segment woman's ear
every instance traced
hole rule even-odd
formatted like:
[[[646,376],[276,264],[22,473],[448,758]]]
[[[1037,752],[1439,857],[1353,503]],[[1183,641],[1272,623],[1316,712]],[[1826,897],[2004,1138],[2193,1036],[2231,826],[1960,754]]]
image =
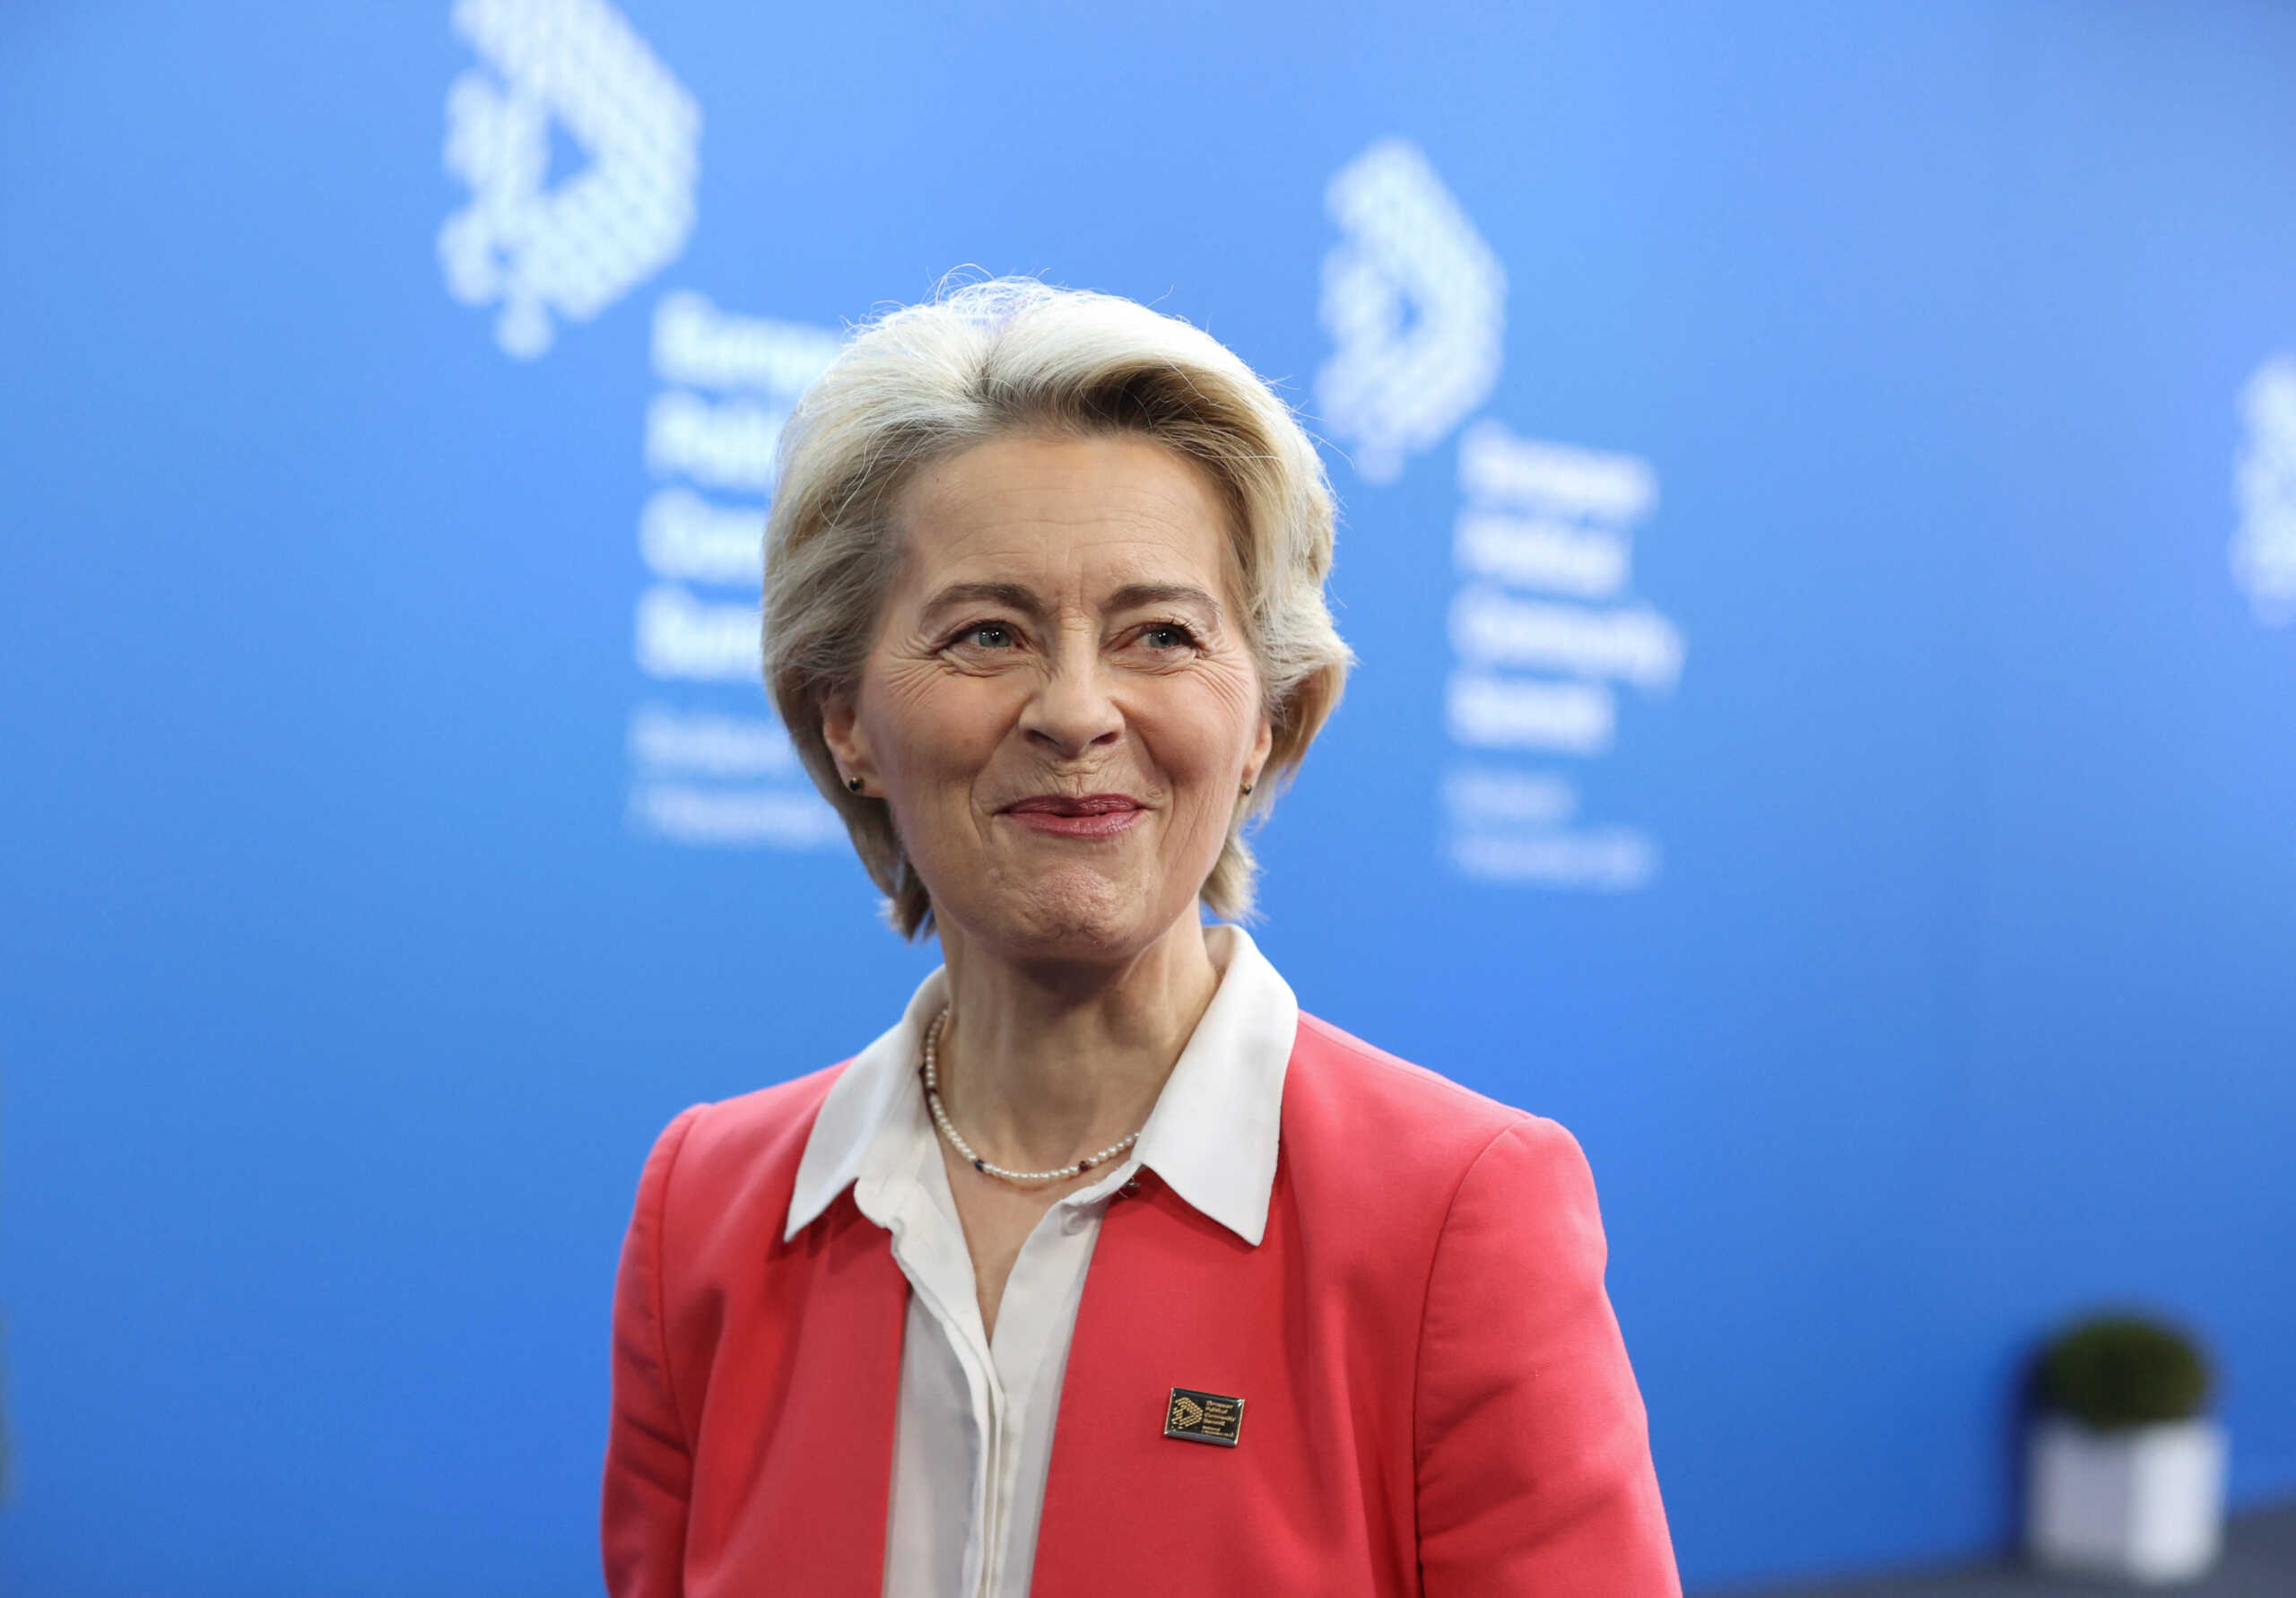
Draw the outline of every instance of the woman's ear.
[[[860,727],[855,701],[849,695],[835,694],[824,697],[822,706],[821,725],[823,740],[837,765],[840,777],[850,789],[853,780],[859,779],[865,788],[874,786],[874,770],[868,755],[867,742]]]
[[[1272,716],[1263,714],[1259,721],[1257,731],[1244,769],[1244,781],[1257,786],[1265,779],[1266,768],[1274,746],[1274,724]]]

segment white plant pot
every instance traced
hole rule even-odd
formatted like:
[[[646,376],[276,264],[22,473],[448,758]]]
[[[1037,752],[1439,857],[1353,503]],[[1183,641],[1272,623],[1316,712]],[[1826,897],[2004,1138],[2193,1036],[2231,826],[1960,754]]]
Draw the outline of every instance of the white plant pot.
[[[2215,1561],[2222,1539],[2226,1446],[2222,1426],[2205,1418],[2103,1433],[2061,1416],[2050,1416],[2037,1426],[2031,1446],[2027,1542],[2030,1558],[2045,1569],[2157,1584],[2190,1580],[2205,1573]]]

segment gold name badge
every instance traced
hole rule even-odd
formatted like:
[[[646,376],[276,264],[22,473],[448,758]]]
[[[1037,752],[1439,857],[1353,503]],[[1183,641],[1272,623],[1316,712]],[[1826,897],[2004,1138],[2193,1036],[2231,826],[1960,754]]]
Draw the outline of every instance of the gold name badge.
[[[1164,1437],[1231,1447],[1238,1446],[1245,1399],[1176,1387],[1170,1393],[1163,1432]]]

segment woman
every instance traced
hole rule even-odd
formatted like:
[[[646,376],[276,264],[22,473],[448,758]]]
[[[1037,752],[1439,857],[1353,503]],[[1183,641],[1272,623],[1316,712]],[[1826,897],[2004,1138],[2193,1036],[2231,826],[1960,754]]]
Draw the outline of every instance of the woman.
[[[1314,447],[1283,404],[1235,356],[1204,334],[1126,300],[1000,281],[890,315],[859,334],[792,417],[766,541],[765,672],[786,725],[907,936],[937,934],[944,959],[891,1029],[843,1065],[676,1117],[647,1162],[619,1275],[603,1543],[615,1598],[755,1594],[1660,1594],[1678,1591],[1638,1395],[1602,1283],[1604,1246],[1587,1168],[1568,1133],[1383,1054],[1308,1014],[1234,919],[1249,910],[1253,866],[1241,830],[1298,763],[1339,697],[1350,657],[1326,610],[1332,502]]]

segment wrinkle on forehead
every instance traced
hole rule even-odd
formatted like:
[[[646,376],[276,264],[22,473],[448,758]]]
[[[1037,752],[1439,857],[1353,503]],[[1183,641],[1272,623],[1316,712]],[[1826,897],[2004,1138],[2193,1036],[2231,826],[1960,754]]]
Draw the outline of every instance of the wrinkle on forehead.
[[[1008,576],[1024,569],[1080,584],[1090,564],[1092,576],[1112,586],[1204,575],[1174,571],[1176,553],[1189,567],[1207,537],[1222,585],[1232,603],[1240,576],[1222,490],[1208,467],[1146,437],[1118,434],[1072,439],[1023,435],[992,440],[930,466],[912,482],[895,506],[894,524],[901,540],[901,587],[913,586],[933,567],[934,586],[967,577]]]

